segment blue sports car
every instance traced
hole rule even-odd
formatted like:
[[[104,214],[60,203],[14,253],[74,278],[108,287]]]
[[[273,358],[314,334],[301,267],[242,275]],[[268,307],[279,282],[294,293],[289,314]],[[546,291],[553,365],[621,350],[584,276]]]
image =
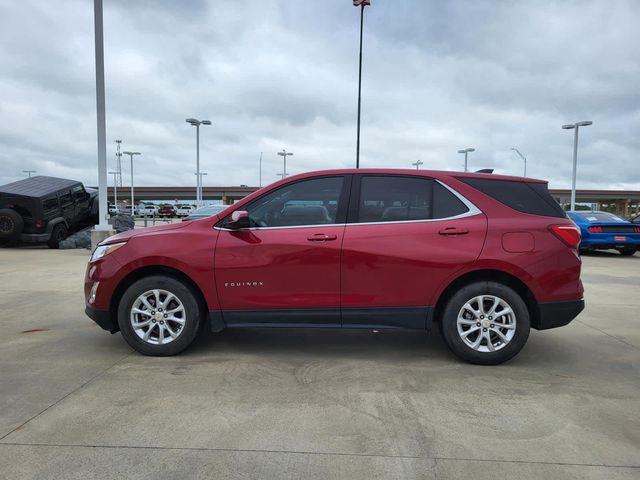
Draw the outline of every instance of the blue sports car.
[[[582,251],[601,249],[616,249],[623,255],[631,256],[640,248],[640,226],[623,219],[611,213],[598,211],[571,211],[567,213],[571,220],[581,229],[582,238],[579,249]]]

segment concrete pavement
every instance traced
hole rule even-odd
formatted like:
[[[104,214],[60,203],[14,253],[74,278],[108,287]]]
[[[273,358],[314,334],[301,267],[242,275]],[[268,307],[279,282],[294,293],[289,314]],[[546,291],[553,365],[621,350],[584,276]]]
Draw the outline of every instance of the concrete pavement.
[[[261,329],[205,334],[185,354],[170,358],[148,358],[131,351],[118,334],[112,336],[96,327],[83,313],[82,278],[89,252],[30,249],[0,249],[0,309],[4,334],[0,338],[0,475],[10,479],[45,478],[221,478],[225,479],[336,478],[488,478],[640,478],[640,314],[640,254],[630,258],[607,252],[583,258],[587,308],[570,326],[546,332],[533,331],[523,352],[510,363],[493,368],[463,364],[448,352],[437,334]]]

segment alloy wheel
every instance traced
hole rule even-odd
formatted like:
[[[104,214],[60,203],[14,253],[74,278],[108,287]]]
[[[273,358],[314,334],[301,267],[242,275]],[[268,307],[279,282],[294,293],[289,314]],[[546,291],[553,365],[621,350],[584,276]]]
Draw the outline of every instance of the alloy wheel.
[[[457,317],[457,330],[460,337],[467,346],[479,352],[494,352],[503,348],[513,339],[516,329],[516,316],[510,305],[502,298],[492,295],[479,295],[467,301],[460,310]]]
[[[186,313],[182,301],[174,294],[164,289],[154,289],[145,292],[138,296],[133,303],[130,314],[131,326],[138,337],[147,343],[155,345],[163,345],[173,342],[183,331],[186,320]]]

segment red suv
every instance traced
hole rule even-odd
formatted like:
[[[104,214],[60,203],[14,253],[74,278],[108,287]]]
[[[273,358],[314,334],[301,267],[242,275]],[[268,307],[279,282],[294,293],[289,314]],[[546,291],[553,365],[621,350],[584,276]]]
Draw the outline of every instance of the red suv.
[[[457,172],[361,169],[314,172],[285,179],[256,192],[216,216],[200,220],[130,231],[110,237],[96,248],[89,262],[85,279],[86,313],[108,332],[120,332],[131,347],[146,355],[173,355],[187,348],[203,325],[215,332],[228,328],[251,327],[309,327],[429,330],[436,321],[447,345],[459,357],[477,364],[498,364],[511,358],[523,348],[531,327],[540,330],[566,325],[584,308],[578,249],[581,234],[548,192],[546,182],[525,178]]]

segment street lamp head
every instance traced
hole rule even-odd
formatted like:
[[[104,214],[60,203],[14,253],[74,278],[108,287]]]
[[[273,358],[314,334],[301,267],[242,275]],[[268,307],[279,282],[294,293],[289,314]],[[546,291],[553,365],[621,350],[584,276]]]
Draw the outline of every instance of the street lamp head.
[[[465,148],[467,149],[458,150],[458,153],[465,153],[474,152],[475,150],[475,148]]]
[[[204,125],[211,125],[211,121],[209,120],[202,120],[200,123]]]
[[[591,121],[583,121],[575,123],[577,124],[575,125],[579,126],[587,126],[592,125],[593,122]]]
[[[188,124],[189,123],[192,125],[198,125],[200,123],[197,119],[193,118],[188,118],[185,120]]]
[[[138,155],[142,154],[139,152],[135,152],[126,151],[122,152],[123,154],[130,155],[130,156],[133,155]]]
[[[575,124],[564,124],[566,125],[562,125],[562,129],[573,129],[575,128]]]

